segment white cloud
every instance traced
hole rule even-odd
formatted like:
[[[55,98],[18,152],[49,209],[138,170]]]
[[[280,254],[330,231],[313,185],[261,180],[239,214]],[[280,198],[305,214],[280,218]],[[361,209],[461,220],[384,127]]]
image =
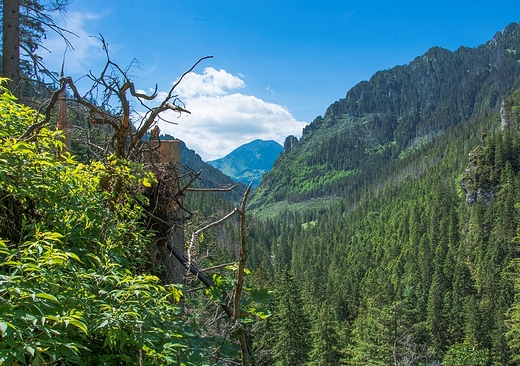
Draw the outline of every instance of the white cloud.
[[[242,88],[246,86],[243,80],[236,76],[231,75],[224,70],[219,70],[209,67],[204,69],[203,74],[190,73],[184,77],[182,81],[176,89],[177,93],[185,98],[193,98],[199,96],[214,96],[227,94],[227,90]]]
[[[255,139],[274,140],[282,144],[285,138],[290,134],[300,136],[303,127],[308,123],[296,120],[286,108],[278,104],[270,103],[251,95],[229,92],[235,89],[245,88],[247,84],[239,77],[231,74],[224,70],[216,70],[212,68],[206,68],[202,74],[191,73],[186,76],[176,90],[191,114],[180,118],[175,113],[167,114],[162,117],[179,124],[175,126],[164,123],[159,123],[163,133],[169,133],[183,140],[189,148],[193,149],[205,160],[211,160],[222,157],[241,145]]]
[[[255,139],[274,140],[282,144],[286,136],[292,134],[300,137],[303,127],[308,123],[296,120],[286,108],[278,104],[270,103],[251,95],[237,92],[247,87],[242,74],[231,74],[225,70],[208,67],[201,74],[193,72],[186,75],[175,91],[191,114],[180,118],[176,113],[165,113],[162,117],[179,125],[173,125],[160,121],[160,127],[163,133],[169,133],[183,140],[189,148],[193,149],[205,160],[211,160],[222,157],[241,145]],[[93,37],[89,29],[95,29],[107,14],[98,14],[70,11],[60,25],[78,35],[69,37],[75,49],[67,51],[65,70],[66,74],[74,77],[83,76],[91,69],[95,74],[107,61],[99,39]],[[44,55],[45,64],[52,70],[60,70],[65,44],[62,39],[49,33],[49,37],[44,44],[53,53]],[[163,100],[167,93],[162,91],[158,93],[157,101]],[[81,82],[88,84],[88,79]],[[111,51],[115,47],[110,45]]]

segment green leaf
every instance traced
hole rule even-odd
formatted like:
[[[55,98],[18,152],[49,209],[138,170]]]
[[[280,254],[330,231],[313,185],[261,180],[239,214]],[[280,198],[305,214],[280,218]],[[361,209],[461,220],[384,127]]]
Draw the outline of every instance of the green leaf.
[[[25,345],[24,349],[28,352],[33,358],[35,353],[35,348],[30,345]]]
[[[18,267],[22,265],[22,262],[18,261],[6,261],[1,264],[4,266],[10,266],[8,265]]]
[[[50,240],[56,241],[59,241],[65,237],[61,234],[56,232],[45,232],[41,235]]]
[[[170,293],[172,294],[176,303],[180,302],[183,297],[183,291],[173,286],[169,286]]]
[[[273,297],[273,296],[272,292],[267,289],[252,289],[251,292],[251,296],[253,300],[254,301],[260,303],[266,303],[270,301]]]
[[[221,300],[222,296],[222,292],[219,288],[215,286],[211,286],[210,288],[206,289],[206,293],[210,298],[213,301],[218,302]]]
[[[106,318],[100,325],[96,327],[96,330],[104,327],[108,324],[108,320]]]
[[[271,315],[266,313],[262,311],[256,311],[256,309],[250,309],[251,314],[252,314],[261,319],[264,320],[270,317]]]
[[[72,252],[66,252],[66,255],[71,258],[72,258],[81,263],[82,263],[82,262],[77,254],[76,254]]]
[[[79,320],[73,318],[69,318],[68,320],[70,324],[78,328],[84,332],[86,334],[88,334],[87,328],[85,324]]]
[[[38,293],[34,296],[37,298],[41,298],[46,299],[53,301],[57,303],[59,302],[56,297],[50,294],[46,293]]]
[[[8,325],[7,323],[3,322],[0,321],[0,333],[4,336],[5,336]]]
[[[165,343],[163,346],[164,349],[175,348],[186,348],[187,346],[183,344],[177,343]]]

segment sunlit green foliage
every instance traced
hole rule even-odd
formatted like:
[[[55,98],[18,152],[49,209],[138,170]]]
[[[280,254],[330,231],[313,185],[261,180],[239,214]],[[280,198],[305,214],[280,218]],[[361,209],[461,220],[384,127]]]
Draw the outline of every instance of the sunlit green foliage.
[[[0,364],[33,364],[56,363],[74,365],[149,364],[168,364],[203,365],[207,347],[204,339],[198,337],[181,316],[180,300],[183,293],[174,286],[162,286],[158,278],[150,272],[145,253],[150,237],[141,222],[146,197],[140,192],[153,182],[153,176],[137,165],[110,157],[106,163],[94,162],[87,165],[79,163],[69,154],[56,155],[62,143],[57,133],[44,128],[32,142],[16,139],[34,120],[35,112],[16,103],[5,89],[1,87],[0,95]]]
[[[461,344],[457,343],[449,348],[443,360],[443,365],[448,366],[456,366],[460,365],[473,366],[483,366],[487,364],[487,358],[484,350],[480,349],[475,345],[472,346],[466,343]]]

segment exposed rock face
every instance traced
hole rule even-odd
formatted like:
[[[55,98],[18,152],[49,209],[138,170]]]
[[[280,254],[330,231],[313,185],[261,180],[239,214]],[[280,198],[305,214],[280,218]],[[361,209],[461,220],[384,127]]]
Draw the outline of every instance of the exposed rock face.
[[[490,200],[492,198],[497,194],[496,190],[479,187],[475,188],[476,183],[474,178],[476,170],[478,169],[478,155],[481,150],[477,148],[469,153],[469,162],[468,166],[465,170],[460,183],[461,187],[466,194],[466,202],[471,205],[479,200],[487,204]]]
[[[510,121],[510,112],[508,107],[504,98],[502,98],[501,107],[500,109],[501,123],[502,130],[504,130],[509,123]]]
[[[473,204],[477,198],[477,194],[474,190],[470,189],[471,184],[473,179],[472,180],[473,173],[477,168],[476,159],[476,155],[474,151],[469,152],[469,162],[468,166],[465,170],[460,183],[461,187],[466,194],[466,202],[469,204]]]
[[[461,187],[466,194],[466,201],[468,204],[472,204],[476,201],[477,197],[475,192],[471,192],[468,188],[468,183],[466,179],[464,178],[462,178],[460,183]]]
[[[491,199],[492,198],[496,196],[496,192],[493,192],[489,190],[479,188],[476,192],[474,191],[467,190],[464,184],[464,181],[461,181],[461,185],[462,189],[466,192],[466,201],[470,206],[479,200],[487,204]]]
[[[284,153],[286,153],[290,151],[298,141],[298,140],[295,136],[291,135],[287,137],[286,138],[284,142]]]

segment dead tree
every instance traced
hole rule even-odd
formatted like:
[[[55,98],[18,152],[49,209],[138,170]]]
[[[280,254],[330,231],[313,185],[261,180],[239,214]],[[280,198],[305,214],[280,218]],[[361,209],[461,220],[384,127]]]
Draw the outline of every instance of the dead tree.
[[[169,110],[180,113],[189,113],[175,93],[175,89],[182,81],[185,76],[189,73],[202,61],[213,56],[202,57],[174,83],[164,98],[154,107],[148,107],[149,102],[157,100],[157,85],[153,94],[149,95],[137,92],[133,83],[128,76],[129,69],[124,70],[110,59],[106,42],[101,38],[107,58],[107,62],[100,76],[89,75],[93,82],[93,86],[88,94],[93,95],[101,88],[103,98],[102,104],[103,109],[111,111],[110,116],[97,110],[92,111],[93,122],[97,124],[109,124],[113,126],[115,131],[113,142],[115,154],[119,157],[130,159],[136,159],[145,141],[146,134],[157,126],[158,121],[176,124],[160,117],[161,113]],[[139,116],[132,113],[129,95],[135,99],[146,112]],[[117,108],[112,111],[110,106],[112,98],[116,99]],[[131,123],[132,116],[137,120]]]
[[[20,68],[20,53],[19,49],[20,43],[20,0],[10,0],[4,2],[3,15],[3,47],[2,51],[3,55],[2,62],[2,66],[3,76],[9,78],[10,80],[7,85],[7,88],[12,91],[14,95],[19,96],[19,85],[21,77]]]
[[[170,89],[164,98],[154,107],[149,107],[148,102],[155,101],[158,96],[157,89],[150,95],[137,92],[133,83],[128,76],[128,69],[124,70],[110,60],[106,44],[102,41],[107,54],[107,62],[100,76],[89,75],[95,85],[85,95],[81,95],[70,77],[61,77],[60,87],[43,107],[41,117],[21,135],[19,139],[30,140],[36,138],[40,129],[49,123],[51,116],[51,111],[63,97],[66,90],[71,90],[69,99],[87,108],[92,123],[110,125],[114,131],[112,142],[113,152],[119,159],[140,160],[145,152],[155,148],[145,137],[153,131],[154,138],[158,135],[157,124],[161,119],[160,114],[168,110],[183,113],[190,113],[184,106],[175,93],[175,89],[187,74],[191,72],[200,62],[212,56],[207,56],[200,59],[187,71],[179,79]],[[207,287],[214,286],[213,282],[192,263],[188,249],[188,258],[172,244],[171,239],[178,227],[184,224],[170,215],[172,210],[185,210],[181,203],[184,192],[192,190],[228,191],[235,187],[211,189],[195,188],[191,186],[200,177],[200,173],[191,174],[191,178],[183,188],[172,188],[172,178],[178,185],[181,179],[169,168],[159,163],[153,168],[158,181],[149,193],[150,207],[145,210],[148,216],[148,226],[157,233],[156,243],[165,245],[169,251],[184,267],[190,273],[194,275]],[[246,228],[246,204],[251,188],[250,184],[243,196],[240,206],[227,215],[195,232],[192,236],[191,246],[195,244],[198,233],[220,224],[236,214],[240,216],[240,245],[232,297],[229,301],[222,300],[220,304],[230,322],[229,330],[238,340],[241,351],[241,365],[253,365],[254,361],[251,345],[251,335],[241,322],[241,300],[244,283],[245,265],[247,257],[246,246],[247,237]],[[147,111],[138,115],[134,114],[131,107],[130,96]],[[92,102],[97,91],[101,91],[102,102],[97,104]],[[155,147],[160,146],[160,140],[156,139]],[[111,107],[112,103],[116,104],[115,108]]]
[[[221,302],[221,306],[228,317],[231,324],[232,333],[238,340],[241,351],[242,366],[248,366],[254,364],[253,352],[251,346],[251,335],[249,331],[245,329],[241,321],[242,310],[241,305],[242,294],[244,283],[245,266],[247,258],[247,229],[246,225],[247,221],[246,208],[247,201],[251,190],[252,184],[250,184],[243,195],[241,203],[230,212],[219,219],[208,224],[192,233],[190,242],[187,250],[188,258],[181,256],[178,252],[173,254],[185,265],[187,270],[201,280],[206,287],[210,287],[214,285],[207,277],[192,264],[191,259],[191,251],[196,244],[198,238],[201,233],[211,228],[221,224],[235,215],[239,215],[240,221],[240,240],[239,255],[236,264],[235,280],[232,292],[231,307],[225,302]]]
[[[158,101],[157,85],[153,93],[149,95],[137,92],[134,84],[128,76],[129,68],[124,70],[110,59],[106,42],[101,38],[108,59],[100,75],[96,76],[90,73],[89,77],[93,82],[93,86],[85,95],[81,95],[70,77],[61,77],[60,82],[60,88],[54,92],[49,100],[43,107],[43,118],[35,122],[20,138],[25,139],[32,139],[38,131],[50,121],[51,111],[56,105],[67,88],[71,90],[71,100],[87,108],[91,124],[106,125],[111,126],[114,132],[111,143],[113,152],[117,157],[136,161],[140,160],[144,148],[147,143],[147,134],[156,127],[159,121],[176,124],[160,117],[163,112],[172,111],[179,113],[190,113],[175,93],[175,89],[187,74],[191,72],[200,62],[213,56],[206,56],[201,58],[177,80],[162,99]],[[139,103],[145,113],[136,113],[131,106],[131,101]],[[157,102],[157,106],[151,107],[147,104]],[[94,104],[93,100],[98,100],[101,94],[101,101]]]

